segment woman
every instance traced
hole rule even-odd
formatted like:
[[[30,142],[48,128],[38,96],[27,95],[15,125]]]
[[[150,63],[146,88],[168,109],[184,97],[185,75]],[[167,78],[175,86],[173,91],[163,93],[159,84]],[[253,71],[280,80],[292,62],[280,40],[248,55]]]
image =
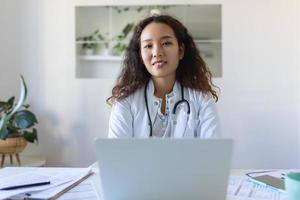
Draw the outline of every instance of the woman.
[[[188,137],[210,138],[217,136],[219,127],[217,113],[215,106],[218,97],[211,80],[211,74],[200,54],[194,42],[192,37],[187,30],[179,21],[168,15],[158,15],[149,17],[141,21],[136,27],[132,38],[126,51],[122,71],[118,78],[115,86],[112,91],[112,96],[106,100],[112,107],[109,125],[109,138],[115,138],[132,137],[137,138],[160,137],[173,137],[177,138]]]

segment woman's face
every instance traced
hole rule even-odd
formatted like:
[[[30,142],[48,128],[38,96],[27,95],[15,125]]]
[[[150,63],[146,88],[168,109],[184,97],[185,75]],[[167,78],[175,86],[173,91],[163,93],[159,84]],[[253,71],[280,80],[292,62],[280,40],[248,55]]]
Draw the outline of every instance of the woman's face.
[[[183,44],[179,46],[177,39],[173,30],[171,27],[163,23],[151,23],[145,27],[142,32],[140,37],[141,43],[141,55],[143,62],[146,67],[148,72],[152,75],[153,78],[170,78],[175,80],[176,74],[176,70],[179,64],[179,60],[183,58],[184,54],[184,48]]]

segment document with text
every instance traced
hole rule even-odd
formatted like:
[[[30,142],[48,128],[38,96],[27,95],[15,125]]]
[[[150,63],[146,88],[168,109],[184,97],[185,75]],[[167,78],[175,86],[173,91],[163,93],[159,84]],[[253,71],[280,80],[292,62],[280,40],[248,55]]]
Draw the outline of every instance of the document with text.
[[[50,184],[38,186],[20,188],[16,189],[4,190],[0,190],[0,199],[13,198],[25,198],[49,199],[58,196],[67,190],[72,188],[77,183],[92,173],[91,168],[48,168],[27,168],[24,172],[11,176],[6,177],[0,179],[0,188],[4,187],[3,188],[16,185],[26,185],[26,184],[46,181],[50,181]]]
[[[287,196],[284,193],[267,186],[265,186],[255,183],[245,176],[230,176],[230,177],[227,190],[227,197],[231,199],[240,200],[287,200]]]

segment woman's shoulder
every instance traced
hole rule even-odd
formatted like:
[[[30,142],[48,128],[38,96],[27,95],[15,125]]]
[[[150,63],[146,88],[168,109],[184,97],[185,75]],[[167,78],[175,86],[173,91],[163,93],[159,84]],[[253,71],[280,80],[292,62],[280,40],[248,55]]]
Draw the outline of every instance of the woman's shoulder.
[[[187,88],[188,93],[190,98],[191,98],[198,101],[207,101],[214,100],[214,98],[212,94],[203,92],[199,90],[191,88]]]
[[[210,102],[215,101],[212,94],[208,93],[205,93],[199,90],[191,88],[187,88],[188,93],[190,100],[190,101],[197,102],[201,104],[204,104]]]
[[[129,106],[129,107],[133,106],[139,102],[141,102],[142,99],[143,101],[144,95],[143,97],[144,92],[142,91],[144,91],[144,87],[140,87],[142,88],[137,89],[135,92],[124,98],[113,103],[113,106],[119,105],[120,104],[125,106]]]

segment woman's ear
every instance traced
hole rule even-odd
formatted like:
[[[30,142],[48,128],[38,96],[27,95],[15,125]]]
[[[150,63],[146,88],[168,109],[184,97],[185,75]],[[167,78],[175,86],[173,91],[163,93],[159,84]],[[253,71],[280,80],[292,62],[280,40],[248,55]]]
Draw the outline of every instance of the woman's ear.
[[[184,43],[181,43],[180,47],[179,45],[179,56],[180,60],[183,59],[185,51],[185,47]]]

